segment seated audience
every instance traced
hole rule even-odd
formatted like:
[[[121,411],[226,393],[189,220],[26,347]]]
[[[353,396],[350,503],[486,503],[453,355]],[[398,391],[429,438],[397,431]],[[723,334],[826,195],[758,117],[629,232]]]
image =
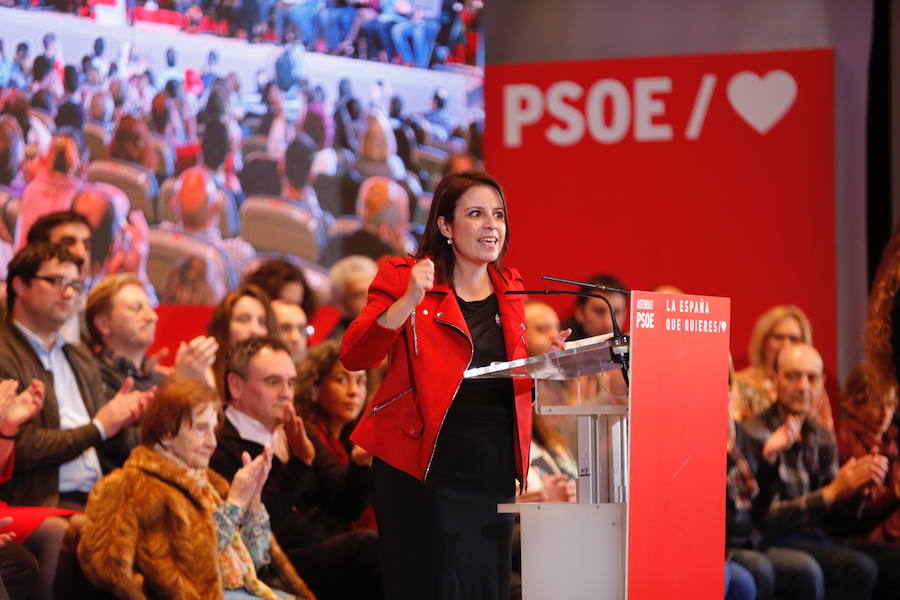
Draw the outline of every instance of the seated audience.
[[[40,600],[51,600],[59,551],[69,523],[63,517],[73,514],[72,510],[44,507],[10,506],[0,501],[0,527],[3,531],[0,535],[0,580],[11,598],[34,598]],[[0,382],[0,482],[8,481],[13,475],[14,452],[15,440],[22,425],[34,417],[43,408],[44,388],[39,382],[34,383],[19,395],[15,394],[19,382],[10,379]],[[36,578],[37,566],[40,570],[40,576]]]
[[[811,418],[816,404],[824,389],[824,371],[821,356],[811,345],[796,342],[783,348],[775,356],[774,369],[775,402],[766,410],[744,421],[745,428],[760,450],[757,460],[763,460],[776,467],[771,483],[760,490],[760,495],[772,499],[760,524],[766,544],[802,550],[812,556],[821,566],[828,596],[846,598],[896,598],[900,592],[900,547],[843,540],[828,531],[841,531],[854,522],[869,486],[883,484],[888,468],[888,458],[879,454],[869,454],[859,459],[852,459],[839,468],[837,448],[834,435]]]
[[[352,457],[355,464],[362,464],[370,460],[365,451],[352,443],[349,436],[367,404],[367,371],[347,371],[340,362],[340,344],[330,339],[312,349],[298,368],[296,403],[299,412],[310,431],[335,461],[344,466],[349,466]],[[374,511],[370,503],[361,518],[352,523],[355,529],[376,529]]]
[[[377,538],[372,531],[348,531],[348,523],[359,517],[368,502],[371,479],[370,458],[354,454],[355,461],[344,468],[316,440],[308,436],[303,420],[297,416],[293,405],[296,369],[285,347],[272,338],[250,338],[236,345],[228,356],[225,421],[218,435],[219,443],[211,462],[212,468],[227,478],[242,465],[241,455],[261,456],[269,446],[274,454],[272,472],[262,489],[262,501],[270,512],[273,532],[298,570],[321,600],[382,597],[377,558]]]
[[[175,227],[186,235],[209,244],[218,250],[229,267],[227,289],[231,289],[237,285],[239,275],[247,264],[255,255],[255,251],[251,245],[239,237],[223,239],[219,228],[220,204],[215,181],[205,169],[198,167],[193,167],[186,170],[179,176],[174,193],[174,206],[176,218]]]
[[[445,141],[450,138],[454,125],[447,106],[449,99],[449,94],[447,90],[443,88],[436,88],[432,96],[432,109],[424,114],[425,119],[430,123],[432,135],[438,140]]]
[[[405,179],[407,173],[402,159],[397,155],[396,142],[394,134],[387,116],[381,109],[371,108],[365,116],[365,123],[360,138],[360,146],[358,158],[352,165],[352,169],[358,172],[365,178],[376,176],[381,176],[398,181]]]
[[[0,193],[5,193],[12,197],[21,198],[24,188],[24,179],[22,169],[25,158],[25,146],[22,130],[15,118],[9,115],[2,115],[0,119]]]
[[[78,559],[84,573],[92,583],[122,598],[143,598],[148,590],[163,598],[287,598],[291,596],[268,586],[257,574],[267,563],[282,556],[270,535],[269,515],[259,496],[271,468],[272,454],[268,449],[251,461],[245,454],[230,483],[208,468],[216,443],[215,433],[220,410],[217,393],[200,381],[172,379],[164,383],[142,420],[141,445],[135,448],[123,468],[103,478],[90,495],[78,548]],[[290,566],[281,564],[280,570],[288,572],[295,588],[303,588]]]
[[[316,342],[328,339],[340,340],[351,322],[359,315],[366,303],[368,289],[377,273],[377,266],[372,259],[362,256],[348,256],[335,263],[331,268],[329,274],[334,305],[329,311],[320,310],[316,315],[315,323],[316,331]]]
[[[63,211],[45,215],[39,218],[27,232],[27,244],[48,243],[58,245],[66,249],[80,261],[80,275],[86,289],[90,272],[90,266],[92,259],[92,230],[86,218],[74,211]],[[78,344],[81,340],[81,319],[87,294],[78,293],[75,302],[75,310],[59,331],[69,343]]]
[[[80,260],[67,250],[57,245],[39,243],[28,245],[15,256],[10,264],[7,285],[7,317],[0,327],[0,377],[15,379],[25,388],[35,379],[44,384],[46,401],[39,415],[24,425],[17,438],[15,477],[0,488],[0,497],[13,504],[76,507],[83,507],[88,492],[101,475],[100,451],[108,449],[113,455],[117,445],[125,443],[124,436],[115,435],[137,420],[152,397],[152,393],[131,390],[132,382],[128,379],[117,392],[107,392],[93,359],[83,350],[64,341],[59,330],[75,309],[75,301],[83,285],[79,274]]]
[[[26,244],[26,236],[33,223],[41,216],[54,212],[69,210],[73,199],[82,183],[79,177],[81,162],[80,153],[76,144],[71,138],[64,136],[54,138],[51,148],[35,178],[25,186],[15,236],[17,250]]]
[[[900,545],[900,453],[898,449],[898,425],[894,421],[898,402],[896,388],[879,393],[877,386],[870,385],[872,377],[867,369],[858,366],[848,375],[843,402],[844,413],[836,432],[837,443],[841,461],[859,460],[873,453],[879,454],[888,458],[888,471],[882,483],[868,486],[860,517],[851,529],[852,534],[868,541]]]
[[[289,261],[281,259],[264,261],[257,269],[244,277],[243,284],[253,284],[263,289],[271,299],[278,299],[300,305],[308,317],[313,315],[316,310],[316,297],[301,269]]]
[[[209,322],[208,334],[215,339],[218,345],[215,360],[211,370],[207,372],[208,382],[224,396],[225,392],[224,378],[228,351],[246,338],[274,335],[277,326],[269,297],[263,290],[253,285],[244,285],[226,296],[215,308]]]
[[[163,374],[156,370],[156,361],[145,353],[153,343],[158,318],[141,281],[134,275],[125,273],[106,276],[94,287],[88,296],[85,317],[90,340],[90,347],[94,354],[105,383],[110,389],[119,389],[127,377],[132,379],[134,389],[149,390],[160,384],[164,378]]]
[[[107,274],[123,272],[131,273],[142,279],[149,294],[153,295],[146,269],[149,256],[149,226],[142,211],[130,211],[130,204],[126,195],[114,186],[99,182],[94,182],[83,187],[72,202],[72,211],[86,218],[92,230],[91,245],[89,259],[88,283],[92,283]]]
[[[421,68],[427,68],[431,61],[431,57],[441,25],[441,0],[408,0],[408,16],[391,29],[391,38],[398,54],[404,64]]]
[[[151,173],[155,173],[158,169],[158,158],[153,143],[153,138],[145,122],[137,117],[128,114],[121,117],[114,133],[109,150],[109,158],[145,168]]]
[[[335,123],[332,116],[326,109],[322,102],[310,101],[307,106],[306,117],[303,122],[303,130],[313,141],[317,149],[310,172],[314,178],[319,175],[334,176],[343,175],[354,157],[345,150],[339,151],[333,147]]]
[[[801,550],[784,547],[762,545],[761,533],[756,524],[768,508],[769,495],[760,495],[760,489],[770,490],[772,478],[776,476],[774,468],[765,461],[758,461],[759,448],[740,423],[734,423],[730,411],[738,396],[733,365],[729,363],[729,425],[726,449],[726,555],[731,557],[727,565],[736,564],[751,573],[756,590],[756,600],[770,600],[774,597],[819,600],[825,599],[825,583],[821,568],[812,556]]]
[[[608,304],[599,298],[584,297],[578,296],[576,300],[573,315],[563,326],[573,329],[568,339],[572,341],[614,332]],[[605,297],[612,306],[615,317],[622,331],[627,331],[628,301],[625,295],[617,292],[602,292],[590,287],[582,287],[579,291],[587,293],[596,293]],[[588,279],[585,283],[621,289],[627,289],[624,284],[618,277],[608,274],[596,274]]]
[[[301,305],[275,298],[272,302],[272,307],[276,320],[278,337],[288,349],[295,364],[299,363],[306,356],[310,329],[307,316]]]
[[[375,260],[388,256],[402,256],[415,253],[417,246],[409,231],[409,199],[405,190],[397,183],[385,177],[372,177],[363,182],[357,197],[357,212],[362,222],[362,227],[353,233],[335,235],[328,241],[320,261],[325,266],[329,267],[345,256],[354,255],[363,255]]]
[[[282,188],[282,199],[305,210],[318,221],[317,235],[319,247],[323,247],[327,239],[327,230],[332,225],[334,220],[332,216],[321,209],[314,189],[311,184],[311,170],[316,150],[314,143],[308,136],[301,134],[288,145],[284,155],[282,170],[284,174],[284,180]]]
[[[739,422],[768,408],[775,400],[774,377],[773,373],[775,357],[782,348],[788,345],[800,342],[812,345],[812,330],[809,320],[799,307],[787,305],[780,305],[771,308],[760,316],[756,323],[749,343],[748,354],[750,365],[737,373],[738,393],[738,401],[735,406],[734,419]],[[826,391],[817,400],[813,415],[814,419],[825,428],[833,431],[834,427],[830,402]]]

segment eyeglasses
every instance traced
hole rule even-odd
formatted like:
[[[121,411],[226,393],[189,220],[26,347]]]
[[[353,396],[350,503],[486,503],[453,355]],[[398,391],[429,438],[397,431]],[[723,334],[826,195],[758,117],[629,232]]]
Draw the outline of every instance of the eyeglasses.
[[[79,295],[84,289],[85,285],[83,281],[79,279],[71,279],[61,276],[40,276],[36,275],[32,278],[35,279],[42,280],[52,284],[57,291],[64,291],[68,288],[70,288]]]

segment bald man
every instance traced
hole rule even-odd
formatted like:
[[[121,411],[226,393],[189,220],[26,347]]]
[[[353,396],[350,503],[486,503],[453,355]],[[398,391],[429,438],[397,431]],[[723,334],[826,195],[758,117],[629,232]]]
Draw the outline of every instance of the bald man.
[[[238,237],[223,240],[219,227],[219,220],[221,205],[221,197],[218,193],[216,184],[209,171],[201,167],[191,167],[181,174],[176,183],[174,195],[174,203],[176,223],[174,227],[190,237],[207,243],[219,250],[226,258],[229,266],[228,281],[229,288],[234,289],[245,266],[255,257],[255,250],[249,243]]]
[[[345,256],[356,255],[366,256],[375,260],[387,256],[402,255],[415,253],[417,245],[409,233],[410,220],[409,207],[409,198],[405,190],[397,183],[385,177],[375,176],[364,181],[357,195],[357,214],[362,222],[362,227],[353,233],[335,236],[328,242],[321,260],[322,264],[329,267]]]
[[[900,547],[841,540],[825,532],[840,531],[842,526],[860,519],[858,511],[870,484],[883,482],[888,469],[888,458],[875,453],[860,459],[852,459],[839,468],[834,434],[809,418],[816,403],[823,393],[825,379],[822,356],[811,345],[799,343],[783,347],[775,361],[775,381],[776,401],[765,411],[743,422],[744,427],[762,449],[760,459],[773,466],[768,477],[759,477],[760,497],[769,503],[761,524],[766,544],[790,547],[810,553],[822,567],[828,598],[900,598]]]

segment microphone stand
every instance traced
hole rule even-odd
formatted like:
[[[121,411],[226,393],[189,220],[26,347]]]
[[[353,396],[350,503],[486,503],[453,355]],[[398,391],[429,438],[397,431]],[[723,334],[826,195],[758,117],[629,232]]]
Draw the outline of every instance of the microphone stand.
[[[612,360],[620,366],[626,386],[629,386],[629,349],[630,337],[623,334],[618,323],[609,300],[601,294],[569,290],[543,289],[545,290],[518,290],[506,291],[507,295],[529,295],[533,294],[552,295],[573,295],[582,297],[599,298],[607,304],[613,329],[613,337],[609,339]],[[627,294],[631,292],[598,285],[577,282],[549,277],[542,277],[547,279],[602,289]]]

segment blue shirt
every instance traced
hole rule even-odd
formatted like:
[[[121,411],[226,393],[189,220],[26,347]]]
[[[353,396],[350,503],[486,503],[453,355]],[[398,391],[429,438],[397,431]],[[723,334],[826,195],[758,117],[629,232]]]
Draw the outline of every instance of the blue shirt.
[[[60,332],[56,334],[52,348],[48,349],[39,337],[18,321],[14,321],[15,326],[19,329],[31,345],[45,369],[51,372],[58,406],[60,429],[67,430],[93,423],[101,434],[101,438],[105,440],[105,431],[96,419],[92,420],[83,401],[75,374],[63,350],[66,341]],[[91,447],[76,458],[59,466],[59,493],[74,492],[90,492],[93,486],[102,475],[99,459],[95,448]],[[30,382],[20,382],[26,385]]]

